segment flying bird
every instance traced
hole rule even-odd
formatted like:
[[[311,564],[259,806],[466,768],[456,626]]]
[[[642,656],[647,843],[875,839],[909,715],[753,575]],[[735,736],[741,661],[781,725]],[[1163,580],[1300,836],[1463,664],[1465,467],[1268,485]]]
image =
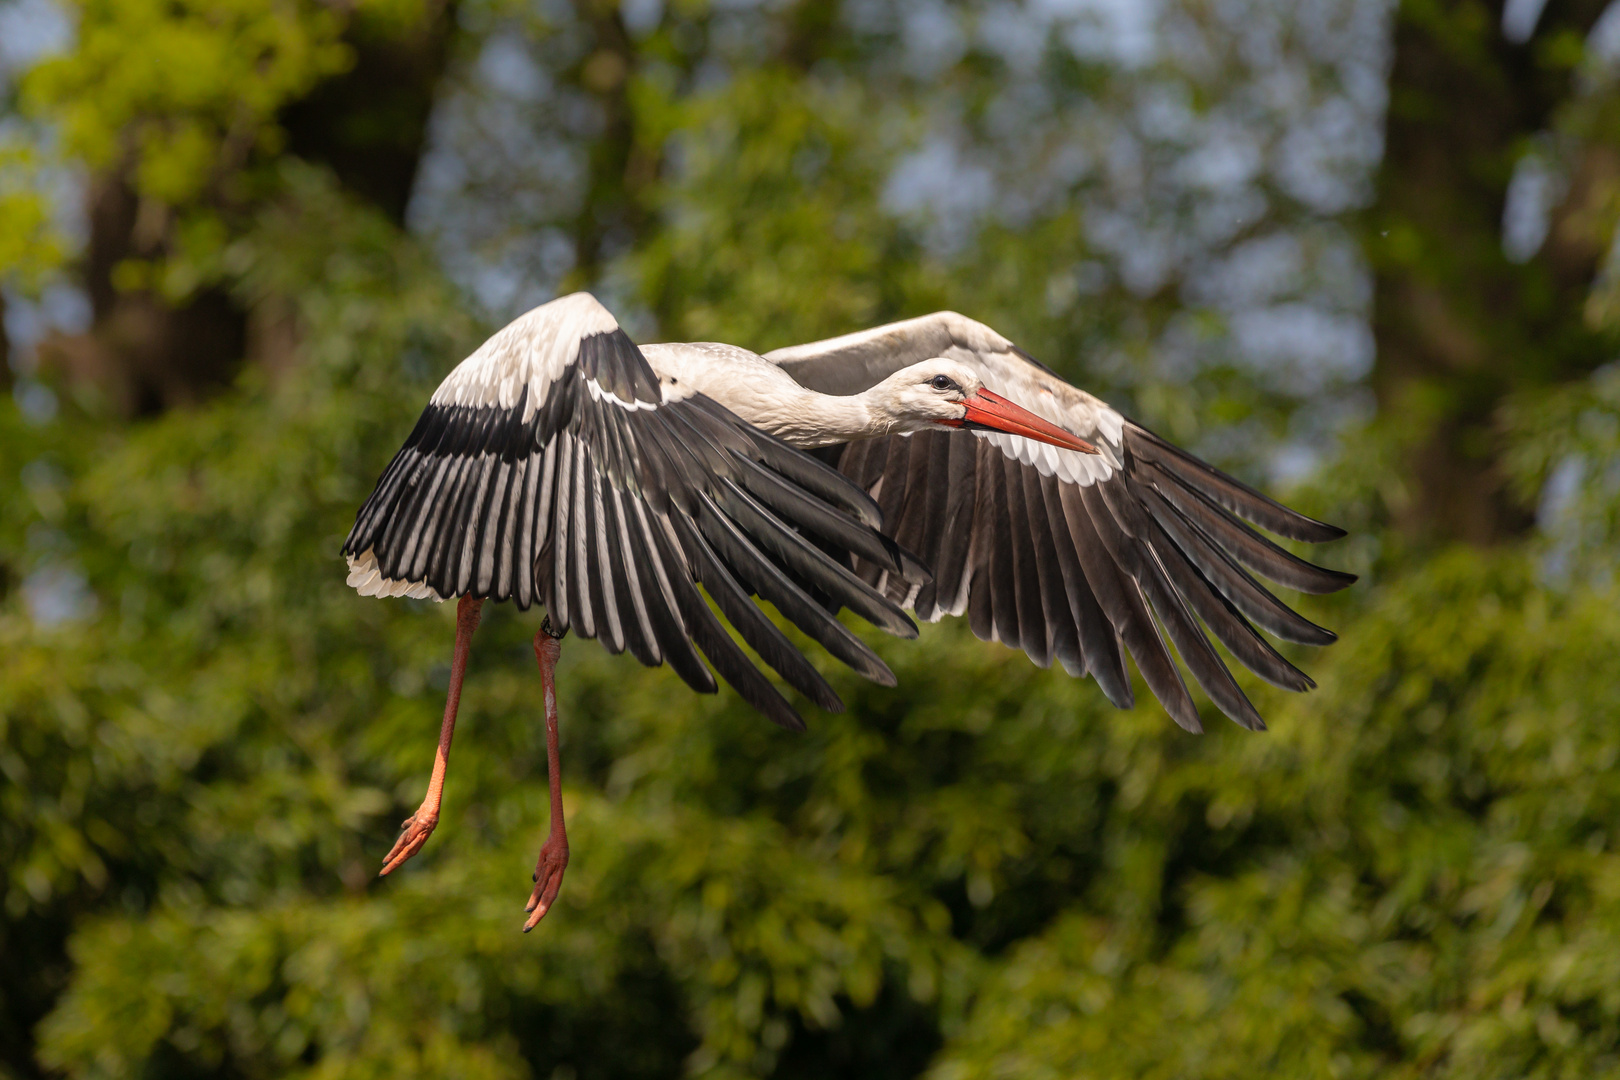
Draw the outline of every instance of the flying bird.
[[[1302,592],[1331,593],[1355,578],[1299,559],[1245,523],[1300,541],[1330,541],[1344,532],[1291,510],[1159,438],[1040,364],[989,327],[949,311],[761,355],[724,343],[634,344],[603,305],[578,292],[539,306],[500,330],[447,376],[363,506],[344,545],[351,585],[364,595],[458,600],[457,630],[446,708],[427,794],[383,863],[387,875],[420,850],[436,826],[470,641],[486,598],[547,610],[534,644],[544,695],[552,824],[536,866],[525,932],[550,910],[569,858],[561,797],[554,668],[568,630],[653,666],[666,662],[694,691],[715,692],[717,673],[768,719],[802,730],[800,714],[732,639],[708,602],[781,679],[825,710],[843,708],[833,688],[755,603],[756,595],[857,673],[889,687],[896,679],[879,656],[834,616],[842,607],[903,638],[918,634],[905,609],[928,621],[965,613],[975,634],[1094,679],[1115,706],[1134,704],[1125,653],[1176,723],[1198,732],[1198,712],[1169,647],[1221,711],[1249,729],[1265,725],[1206,636],[1206,627],[1249,670],[1290,691],[1315,685],[1256,631],[1319,646],[1335,636],[1289,609],[1248,571]]]

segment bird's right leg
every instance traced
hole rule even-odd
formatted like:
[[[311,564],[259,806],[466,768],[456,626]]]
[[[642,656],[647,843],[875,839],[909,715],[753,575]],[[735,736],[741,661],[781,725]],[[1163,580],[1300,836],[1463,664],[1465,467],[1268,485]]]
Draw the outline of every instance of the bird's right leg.
[[[463,679],[470,651],[470,640],[479,623],[482,599],[463,595],[457,606],[457,630],[446,705],[434,764],[425,798],[416,812],[402,823],[402,832],[386,857],[379,876],[387,875],[419,851],[433,832],[438,820],[449,754],[453,736]]]
[[[522,927],[527,934],[549,911],[560,889],[569,856],[560,779],[560,752],[554,674],[560,654],[561,640],[567,631],[555,632],[548,615],[534,639],[534,648],[541,675],[545,715],[550,805],[550,832],[540,852],[533,878],[534,888],[525,909],[528,917]]]

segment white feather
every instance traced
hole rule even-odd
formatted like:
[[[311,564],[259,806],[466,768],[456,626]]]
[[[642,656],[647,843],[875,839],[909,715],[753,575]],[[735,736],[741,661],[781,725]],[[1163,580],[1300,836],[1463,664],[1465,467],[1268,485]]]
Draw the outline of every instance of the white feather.
[[[385,597],[404,596],[419,599],[430,599],[442,603],[444,598],[423,582],[396,581],[382,576],[377,564],[374,549],[369,548],[359,556],[349,556],[347,560],[350,569],[345,583],[355,588],[360,595]]]

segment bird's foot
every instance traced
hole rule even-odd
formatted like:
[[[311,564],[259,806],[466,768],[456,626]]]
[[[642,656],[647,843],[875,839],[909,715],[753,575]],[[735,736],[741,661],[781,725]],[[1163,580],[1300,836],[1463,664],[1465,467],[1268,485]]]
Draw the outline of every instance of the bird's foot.
[[[569,851],[566,839],[553,836],[546,841],[540,852],[533,878],[535,885],[525,909],[529,916],[523,927],[525,933],[529,932],[548,912],[558,894],[569,858]]]
[[[402,823],[402,832],[386,857],[379,876],[386,876],[420,851],[436,827],[438,815],[420,809]]]

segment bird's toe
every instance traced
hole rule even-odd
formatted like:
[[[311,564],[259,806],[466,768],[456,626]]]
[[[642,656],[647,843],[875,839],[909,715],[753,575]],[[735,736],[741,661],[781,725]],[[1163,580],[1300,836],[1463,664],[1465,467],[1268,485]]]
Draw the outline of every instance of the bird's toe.
[[[534,887],[525,909],[528,917],[523,927],[525,933],[529,932],[549,911],[559,892],[568,861],[569,855],[566,844],[556,845],[549,840],[542,848],[533,878]]]
[[[418,813],[402,822],[402,832],[385,858],[383,866],[378,876],[386,876],[420,851],[436,827],[437,816]]]

